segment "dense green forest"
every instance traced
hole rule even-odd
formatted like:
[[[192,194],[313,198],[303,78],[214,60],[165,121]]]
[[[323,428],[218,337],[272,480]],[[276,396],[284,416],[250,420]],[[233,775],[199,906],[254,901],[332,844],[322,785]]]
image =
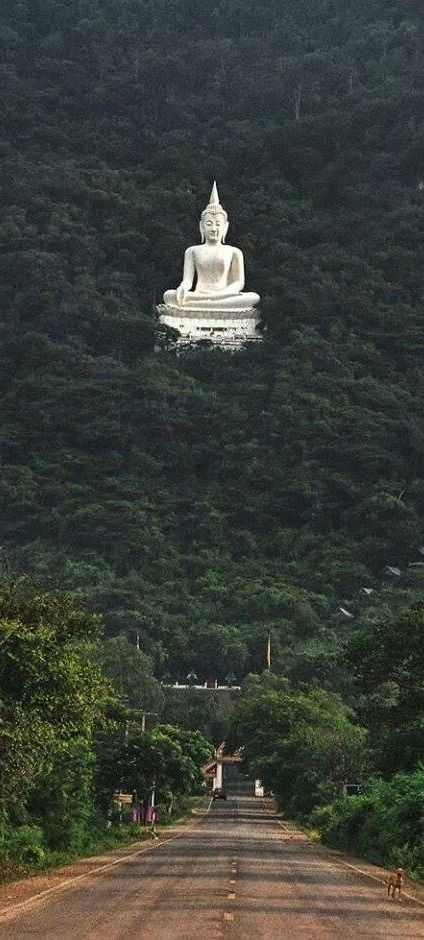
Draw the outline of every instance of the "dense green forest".
[[[243,684],[241,699],[232,717],[232,743],[244,746],[245,762],[250,773],[261,778],[266,788],[272,791],[286,814],[299,818],[312,828],[312,834],[333,846],[386,866],[403,866],[413,878],[424,880],[424,754],[423,750],[424,712],[424,607],[422,603],[397,617],[370,624],[353,634],[340,650],[339,659],[350,670],[357,708],[348,707],[334,692],[305,685],[297,689],[292,682],[269,671],[247,677]]]
[[[149,727],[144,727],[139,708],[130,708],[116,681],[109,682],[106,649],[99,618],[76,606],[70,596],[38,592],[24,579],[18,583],[8,580],[0,585],[0,881],[25,873],[33,867],[42,867],[124,842],[149,837],[149,831],[138,824],[146,820],[148,806],[154,792],[162,823],[191,808],[188,796],[202,792],[202,767],[213,754],[212,746],[199,730],[188,730],[149,719]],[[135,818],[129,809],[124,819],[118,794],[124,793],[132,797]],[[115,645],[115,658],[124,661],[123,640],[119,652]]]
[[[0,285],[1,542],[8,565],[35,575],[48,586],[65,588],[105,617],[108,635],[124,634],[152,659],[157,677],[181,678],[192,668],[203,678],[262,671],[270,631],[275,672],[349,694],[348,667],[336,657],[341,639],[421,596],[424,433],[423,429],[424,105],[424,22],[418,0],[242,0],[77,0],[22,0],[1,10]],[[206,348],[176,356],[162,335],[155,353],[155,305],[164,290],[179,283],[183,249],[192,243],[215,176],[232,224],[231,239],[245,252],[249,287],[262,293],[265,343],[233,356]]]
[[[316,826],[327,842],[424,875],[423,820],[424,586],[423,482],[424,18],[418,0],[221,0],[213,5],[202,0],[22,0],[0,10],[0,541],[3,572],[0,594],[0,861],[42,864],[92,849],[96,839],[131,837],[105,828],[116,791],[123,788],[146,804],[156,783],[160,812],[167,817],[200,785],[199,767],[212,753],[208,739],[243,746],[248,769],[263,778],[287,811]],[[176,356],[171,337],[158,328],[154,309],[164,290],[179,283],[183,250],[193,241],[214,177],[231,220],[231,239],[245,253],[249,288],[262,294],[264,342],[231,356],[205,345]],[[159,680],[179,680],[193,671],[204,680],[243,679],[239,707],[229,723],[231,695],[169,690]],[[341,798],[349,779],[362,787],[355,797]],[[269,635],[273,669],[264,670]],[[146,732],[140,710],[150,713]]]

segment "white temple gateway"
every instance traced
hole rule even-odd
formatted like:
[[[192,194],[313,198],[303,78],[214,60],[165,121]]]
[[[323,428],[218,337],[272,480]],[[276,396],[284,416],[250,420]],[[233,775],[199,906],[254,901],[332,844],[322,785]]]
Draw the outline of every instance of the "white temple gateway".
[[[202,213],[200,223],[202,243],[188,248],[185,253],[182,282],[176,290],[167,290],[164,295],[164,303],[157,307],[160,322],[179,331],[178,346],[185,346],[207,339],[215,345],[233,350],[241,347],[248,342],[256,342],[262,338],[260,327],[260,315],[257,308],[261,298],[255,293],[245,293],[244,259],[241,249],[224,244],[229,225],[227,213],[220,203],[216,183],[214,183],[209,204]]]

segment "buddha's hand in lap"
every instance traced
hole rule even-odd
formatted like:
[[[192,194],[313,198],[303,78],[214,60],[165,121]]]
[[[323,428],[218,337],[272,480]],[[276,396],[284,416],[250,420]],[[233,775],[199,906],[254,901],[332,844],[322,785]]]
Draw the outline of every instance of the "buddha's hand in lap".
[[[242,290],[242,285],[240,281],[236,281],[228,285],[227,286],[216,291],[216,295],[219,297],[232,296],[238,295]]]
[[[179,306],[183,306],[184,304],[185,299],[188,292],[186,287],[183,285],[181,285],[177,288],[176,293],[176,299],[177,303]]]

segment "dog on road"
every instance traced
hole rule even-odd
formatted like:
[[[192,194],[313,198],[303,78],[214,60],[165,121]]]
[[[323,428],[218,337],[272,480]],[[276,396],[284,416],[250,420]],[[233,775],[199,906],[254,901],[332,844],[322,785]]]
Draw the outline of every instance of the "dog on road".
[[[388,885],[388,897],[394,900],[397,890],[398,894],[398,899],[401,900],[403,881],[403,868],[398,868],[394,871],[390,872],[389,876]]]

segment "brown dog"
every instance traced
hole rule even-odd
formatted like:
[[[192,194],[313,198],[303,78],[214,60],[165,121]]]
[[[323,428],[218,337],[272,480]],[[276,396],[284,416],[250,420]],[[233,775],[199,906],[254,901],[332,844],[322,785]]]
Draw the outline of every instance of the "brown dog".
[[[389,874],[388,889],[388,898],[395,899],[396,890],[398,893],[398,899],[401,900],[401,896],[403,883],[403,868],[398,868]]]

